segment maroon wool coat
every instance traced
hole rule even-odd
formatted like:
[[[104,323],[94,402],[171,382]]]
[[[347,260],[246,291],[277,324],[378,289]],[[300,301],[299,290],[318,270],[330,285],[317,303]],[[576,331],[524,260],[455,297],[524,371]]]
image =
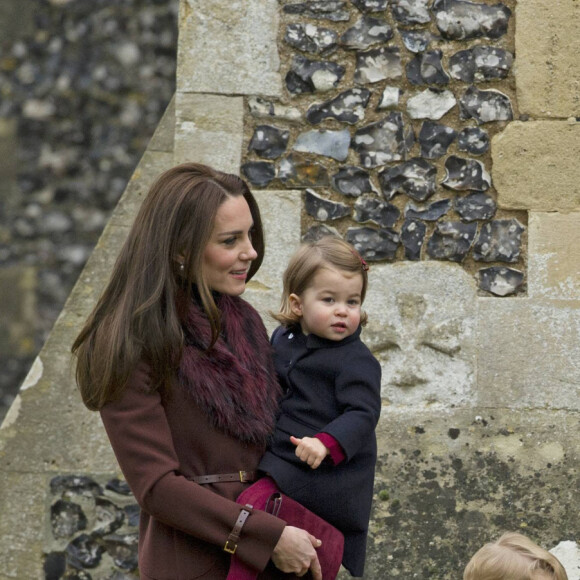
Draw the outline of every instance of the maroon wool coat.
[[[255,469],[264,451],[264,447],[245,444],[215,429],[201,410],[175,380],[170,396],[164,397],[158,392],[149,392],[149,372],[143,363],[133,374],[121,399],[109,403],[101,409],[102,420],[121,468],[141,508],[139,539],[139,567],[142,580],[221,580],[226,578],[231,556],[222,550],[241,510],[234,500],[249,484],[233,482],[200,486],[188,480],[188,476],[224,473]],[[265,568],[285,526],[282,520],[257,510],[246,520],[236,554],[242,560],[259,571]],[[259,577],[280,577],[279,571]]]

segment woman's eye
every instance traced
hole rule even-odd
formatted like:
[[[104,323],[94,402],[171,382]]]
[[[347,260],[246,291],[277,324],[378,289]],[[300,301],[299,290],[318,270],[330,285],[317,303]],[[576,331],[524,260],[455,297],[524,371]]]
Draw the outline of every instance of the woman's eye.
[[[234,245],[236,241],[236,238],[234,237],[224,239],[222,243],[225,245],[230,246]]]

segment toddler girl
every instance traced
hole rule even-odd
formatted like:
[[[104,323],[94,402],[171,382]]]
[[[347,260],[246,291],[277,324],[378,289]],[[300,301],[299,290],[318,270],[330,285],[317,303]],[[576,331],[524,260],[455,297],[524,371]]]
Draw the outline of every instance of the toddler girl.
[[[375,432],[381,409],[381,366],[360,339],[361,329],[367,318],[362,309],[367,287],[367,264],[353,248],[338,237],[328,236],[318,241],[303,245],[291,259],[284,275],[284,287],[280,312],[274,316],[281,324],[272,335],[276,371],[284,392],[274,434],[268,450],[260,462],[259,469],[269,474],[282,491],[339,529],[345,536],[343,564],[354,577],[363,574],[377,451]]]

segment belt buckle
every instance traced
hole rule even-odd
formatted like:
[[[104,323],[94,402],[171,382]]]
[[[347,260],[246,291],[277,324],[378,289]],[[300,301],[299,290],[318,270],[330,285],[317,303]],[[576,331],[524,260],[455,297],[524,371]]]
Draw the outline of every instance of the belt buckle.
[[[228,553],[232,555],[235,554],[238,545],[229,539],[227,539],[225,544],[223,550]],[[231,543],[233,547],[230,547],[230,543]]]
[[[239,471],[240,482],[245,483],[248,481],[247,478],[247,472],[242,470]]]

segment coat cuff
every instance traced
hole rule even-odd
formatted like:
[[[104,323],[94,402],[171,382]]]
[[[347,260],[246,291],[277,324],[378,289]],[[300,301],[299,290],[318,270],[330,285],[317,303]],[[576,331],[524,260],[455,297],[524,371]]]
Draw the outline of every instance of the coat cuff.
[[[346,456],[343,449],[335,438],[331,435],[327,433],[319,433],[314,436],[318,439],[328,448],[330,457],[334,465],[338,465],[340,463],[345,460]]]

